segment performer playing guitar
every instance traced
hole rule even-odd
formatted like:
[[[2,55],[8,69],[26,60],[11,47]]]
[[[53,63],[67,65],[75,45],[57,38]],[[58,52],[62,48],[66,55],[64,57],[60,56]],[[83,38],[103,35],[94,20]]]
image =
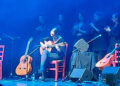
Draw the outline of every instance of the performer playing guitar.
[[[62,60],[64,56],[65,48],[65,46],[63,46],[64,42],[63,44],[64,41],[62,37],[58,34],[58,29],[57,28],[53,28],[50,33],[51,39],[45,40],[44,41],[45,44],[44,45],[41,41],[40,43],[42,47],[40,48],[40,52],[42,49],[41,56],[41,61],[40,68],[39,72],[42,77],[40,77],[42,81],[43,79],[44,81],[45,76],[44,78],[44,72],[46,64],[47,63],[49,62],[47,61],[56,60]],[[48,47],[51,46],[54,44],[54,47],[52,49]]]

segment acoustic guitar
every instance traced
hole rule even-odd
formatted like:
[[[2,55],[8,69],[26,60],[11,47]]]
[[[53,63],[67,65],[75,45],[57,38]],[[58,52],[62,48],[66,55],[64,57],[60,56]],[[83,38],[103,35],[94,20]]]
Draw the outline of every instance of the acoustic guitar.
[[[25,75],[26,75],[30,73],[32,70],[31,61],[32,63],[32,57],[28,55],[27,55],[31,41],[34,39],[32,38],[30,38],[27,44],[26,51],[25,50],[25,55],[24,55],[20,58],[20,62],[16,68],[16,71],[15,71],[17,75],[22,75],[20,76]]]
[[[66,42],[63,42],[55,44],[51,41],[45,41],[44,43],[40,42],[41,47],[40,48],[40,54],[42,55],[44,49],[45,49],[50,52],[51,52],[53,47],[58,46],[65,46]]]
[[[104,67],[111,66],[112,62],[112,60],[113,62],[116,57],[116,55],[114,53],[116,49],[118,49],[119,46],[120,48],[120,44],[116,43],[118,45],[111,51],[113,52],[111,52],[106,55],[105,56],[105,57],[101,59],[101,60],[96,63],[96,67],[100,68],[102,70]]]
[[[113,53],[109,58],[110,53],[106,54],[108,55],[105,55],[103,59],[102,59],[96,63],[96,67],[100,68],[101,70],[105,67],[107,67],[111,66],[112,61],[115,59],[115,55]]]

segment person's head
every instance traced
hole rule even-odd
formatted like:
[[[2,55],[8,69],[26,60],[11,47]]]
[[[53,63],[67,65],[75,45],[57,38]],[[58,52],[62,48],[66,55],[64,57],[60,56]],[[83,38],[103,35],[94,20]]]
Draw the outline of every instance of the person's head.
[[[63,19],[63,17],[61,13],[60,15],[59,13],[58,18],[59,23],[61,23]]]
[[[114,13],[113,15],[112,13],[112,21],[114,22],[118,22],[120,15],[118,13]]]
[[[53,36],[51,37],[56,36],[58,35],[58,29],[59,28],[55,27],[50,31],[50,36]]]
[[[83,20],[83,15],[80,13],[78,13],[78,19],[81,23]]]
[[[43,24],[44,23],[43,16],[39,16],[39,20],[40,24]]]
[[[93,19],[96,21],[98,21],[103,17],[103,13],[98,11],[96,11],[93,15]]]

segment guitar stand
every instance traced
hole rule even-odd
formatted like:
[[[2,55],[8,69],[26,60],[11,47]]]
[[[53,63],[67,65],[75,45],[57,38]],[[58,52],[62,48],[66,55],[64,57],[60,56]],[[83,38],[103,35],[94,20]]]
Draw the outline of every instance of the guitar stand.
[[[35,73],[33,73],[30,77],[29,79],[29,75],[27,75],[29,74],[25,75],[25,80],[31,80],[29,81],[34,80],[35,80]],[[40,46],[37,47],[28,54],[29,55],[33,54],[37,49],[39,49]],[[28,58],[27,61],[27,68],[28,69],[28,65],[29,63],[28,62]],[[28,74],[28,71],[29,70],[27,70],[26,71]]]

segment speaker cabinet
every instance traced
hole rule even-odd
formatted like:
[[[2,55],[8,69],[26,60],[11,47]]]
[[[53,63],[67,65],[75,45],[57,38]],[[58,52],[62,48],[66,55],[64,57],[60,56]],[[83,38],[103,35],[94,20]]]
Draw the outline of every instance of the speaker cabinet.
[[[87,68],[82,69],[78,69],[77,68],[73,69],[73,70],[70,76],[70,77],[73,82],[79,81],[79,82],[83,81],[87,81],[91,80],[93,76],[92,72],[86,69]]]
[[[103,71],[102,72],[102,76],[101,74],[102,80],[102,81],[110,86],[116,86],[117,79],[118,81],[120,78],[120,68],[118,67],[105,67]]]
[[[77,41],[74,45],[74,47],[78,50],[82,52],[86,52],[88,50],[89,46],[89,44],[83,39],[81,39]]]

